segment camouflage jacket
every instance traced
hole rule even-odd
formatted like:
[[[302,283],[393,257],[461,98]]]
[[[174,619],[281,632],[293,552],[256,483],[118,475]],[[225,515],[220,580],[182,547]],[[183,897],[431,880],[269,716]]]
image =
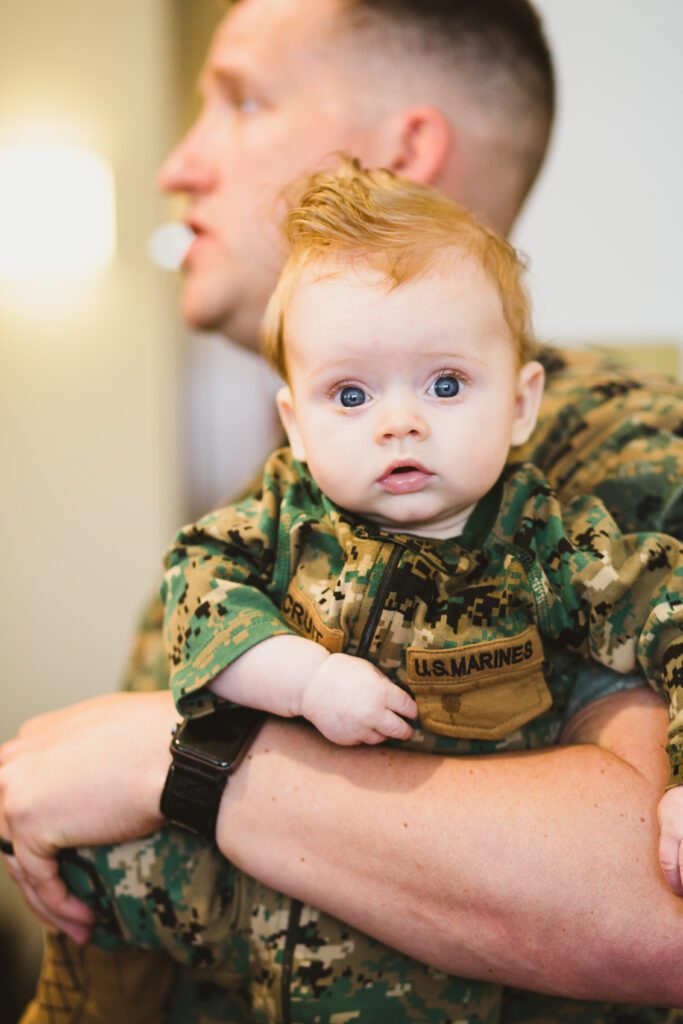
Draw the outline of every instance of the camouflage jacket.
[[[608,365],[603,355],[544,347],[540,357],[546,366],[547,382],[539,423],[520,456],[542,469],[564,505],[581,494],[597,494],[623,531],[664,531],[683,540],[683,385],[647,373]],[[195,860],[180,857],[173,845],[181,834],[165,828],[147,840],[121,848],[86,851],[92,857],[100,857],[100,871],[108,872],[115,855],[125,892],[135,894],[142,885],[165,917],[182,923],[173,930],[183,932],[182,907],[187,907],[186,935],[194,937],[197,915],[204,917],[204,907],[219,907],[223,919],[223,899],[215,900],[232,882],[230,865],[216,855],[209,844],[195,840]],[[386,971],[387,949],[313,907],[305,906],[300,916],[302,968],[295,963],[290,977],[300,981],[291,998],[298,1009],[306,991],[322,992],[314,1006],[318,1011],[328,991],[320,979],[330,980],[327,946],[314,947],[311,935],[324,935],[336,925],[341,949],[352,943],[363,968],[352,996],[345,987],[345,1008],[355,1010],[385,982],[395,995],[395,973]],[[681,1016],[675,1011],[578,1001],[507,988],[499,1011],[469,1013],[464,1010],[456,1017],[500,1024],[556,1024],[558,1020],[595,1024],[623,1024],[624,1020],[647,1024],[671,1024]],[[170,685],[162,635],[163,608],[158,594],[141,621],[124,675],[124,688],[141,693]],[[184,1024],[242,1019],[225,1008],[233,1005],[225,982],[184,970],[179,974],[171,1001],[173,1021]],[[259,979],[270,978],[265,952],[274,965],[291,930],[286,897],[262,886],[242,901],[249,920],[265,927],[263,938],[254,957]],[[584,661],[577,674],[589,680],[582,693],[582,706],[621,687],[628,679]],[[527,732],[545,722],[546,745],[552,745],[561,731],[559,701],[556,697],[556,725],[549,724],[550,710],[523,728]],[[555,650],[551,654],[555,694],[562,671],[563,652]],[[140,920],[143,900],[131,895],[131,919]],[[433,1020],[443,1020],[444,998],[434,1000]],[[343,957],[337,966],[341,984],[349,981]],[[421,966],[411,961],[405,970],[412,979]],[[213,872],[200,870],[212,856],[214,860]],[[149,866],[151,878],[141,877],[141,865]],[[499,986],[488,985],[494,1005]],[[467,982],[467,991],[478,991],[479,982]],[[172,849],[166,857],[160,847],[164,842]],[[181,882],[180,891],[172,885],[176,876]],[[371,969],[374,949],[378,970]],[[573,685],[572,701],[581,685]],[[374,1019],[384,1019],[375,1007]]]
[[[383,532],[337,508],[319,489],[303,466],[284,448],[270,457],[257,495],[213,513],[180,533],[168,557],[164,586],[167,643],[175,697],[184,714],[201,713],[207,702],[206,685],[237,657],[267,637],[288,633],[306,636],[329,649],[367,658],[417,699],[420,727],[408,745],[420,750],[466,754],[545,746],[557,739],[558,711],[569,698],[577,657],[592,657],[610,669],[629,674],[639,667],[652,685],[668,696],[671,712],[669,748],[672,784],[677,784],[683,761],[683,545],[662,534],[622,534],[600,500],[580,496],[563,509],[545,477],[531,464],[510,464],[494,488],[479,502],[460,538],[442,541]]]

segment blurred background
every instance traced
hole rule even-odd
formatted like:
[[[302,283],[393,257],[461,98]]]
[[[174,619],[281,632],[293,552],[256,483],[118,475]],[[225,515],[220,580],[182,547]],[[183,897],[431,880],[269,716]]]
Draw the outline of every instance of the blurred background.
[[[194,115],[196,74],[222,6],[214,0],[3,0],[0,17],[0,525],[4,539],[0,591],[0,647],[2,691],[0,742],[32,714],[117,688],[138,611],[159,581],[161,553],[178,525],[244,485],[273,441],[276,426],[251,413],[274,386],[259,360],[214,337],[189,337],[176,314],[178,280],[154,267],[146,253],[151,230],[180,210],[155,192],[155,169]],[[683,4],[676,0],[537,0],[556,56],[560,110],[551,156],[514,236],[530,258],[538,334],[559,344],[619,345],[636,362],[678,373],[683,349],[683,293],[681,267],[683,135],[677,98],[683,95]],[[25,994],[33,982],[40,934],[0,871],[0,966],[0,992],[8,993],[10,976]],[[28,279],[33,257],[6,243],[26,201],[58,221],[60,278],[53,274],[47,245],[38,282]],[[0,1004],[0,1021],[17,1019],[7,997]]]

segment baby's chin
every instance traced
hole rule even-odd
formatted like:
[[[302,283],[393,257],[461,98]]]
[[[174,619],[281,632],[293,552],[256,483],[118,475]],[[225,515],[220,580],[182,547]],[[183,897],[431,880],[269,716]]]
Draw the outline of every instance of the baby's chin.
[[[425,517],[418,517],[407,512],[401,516],[397,515],[390,518],[371,514],[357,513],[360,517],[370,521],[384,532],[391,533],[401,533],[439,540],[445,540],[460,536],[475,505],[471,505],[466,508],[453,511],[441,515]]]
[[[409,534],[417,536],[430,537],[437,539],[445,539],[453,535],[450,531],[448,524],[442,523],[441,520],[419,519],[412,517],[405,517],[388,519],[384,517],[366,515],[360,514],[360,518],[367,520],[386,533]]]

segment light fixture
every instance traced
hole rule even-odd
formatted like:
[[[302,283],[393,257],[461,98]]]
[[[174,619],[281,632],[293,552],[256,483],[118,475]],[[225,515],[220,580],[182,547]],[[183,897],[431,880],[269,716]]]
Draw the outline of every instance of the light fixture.
[[[168,222],[157,227],[151,234],[148,241],[148,254],[151,261],[161,269],[169,271],[176,271],[180,269],[184,258],[195,236],[193,231],[187,226],[179,222]]]
[[[75,146],[16,145],[0,147],[0,279],[10,282],[52,282],[82,280],[97,275],[111,262],[115,251],[115,205],[113,173],[105,159],[93,151]]]

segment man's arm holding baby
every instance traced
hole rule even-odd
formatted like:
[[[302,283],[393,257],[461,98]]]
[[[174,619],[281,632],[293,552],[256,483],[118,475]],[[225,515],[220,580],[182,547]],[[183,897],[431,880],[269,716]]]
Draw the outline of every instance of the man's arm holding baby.
[[[208,687],[218,696],[236,703],[257,708],[282,717],[305,717],[330,741],[343,745],[376,744],[387,738],[409,739],[414,732],[402,716],[416,718],[417,710],[414,700],[369,663],[359,658],[339,653],[331,654],[321,645],[302,637],[283,635],[267,639],[248,650],[219,674]]]
[[[666,775],[666,708],[656,695],[638,689],[598,701],[577,718],[567,746],[530,753],[465,759],[429,757],[381,747],[344,748],[327,743],[315,730],[281,720],[269,720],[226,789],[218,824],[218,844],[226,855],[259,879],[325,910],[412,955],[450,971],[573,996],[683,1005],[683,980],[678,961],[683,932],[683,902],[671,894],[658,872],[656,807]],[[170,729],[175,713],[169,692],[111,695],[34,719],[0,753],[0,832],[16,843],[22,887],[34,908],[63,928],[74,915],[59,893],[53,857],[60,847],[129,839],[160,826],[159,797],[168,766]]]
[[[660,699],[645,689],[605,698],[576,717],[567,736],[571,744],[553,750],[476,758],[419,757],[392,749],[343,750],[325,743],[315,732],[274,721],[258,736],[251,755],[228,787],[218,824],[219,845],[231,860],[269,884],[321,908],[393,946],[453,973],[583,998],[682,1005],[683,984],[675,953],[683,937],[683,903],[669,892],[658,869],[656,807],[667,772],[663,746],[667,713]]]

